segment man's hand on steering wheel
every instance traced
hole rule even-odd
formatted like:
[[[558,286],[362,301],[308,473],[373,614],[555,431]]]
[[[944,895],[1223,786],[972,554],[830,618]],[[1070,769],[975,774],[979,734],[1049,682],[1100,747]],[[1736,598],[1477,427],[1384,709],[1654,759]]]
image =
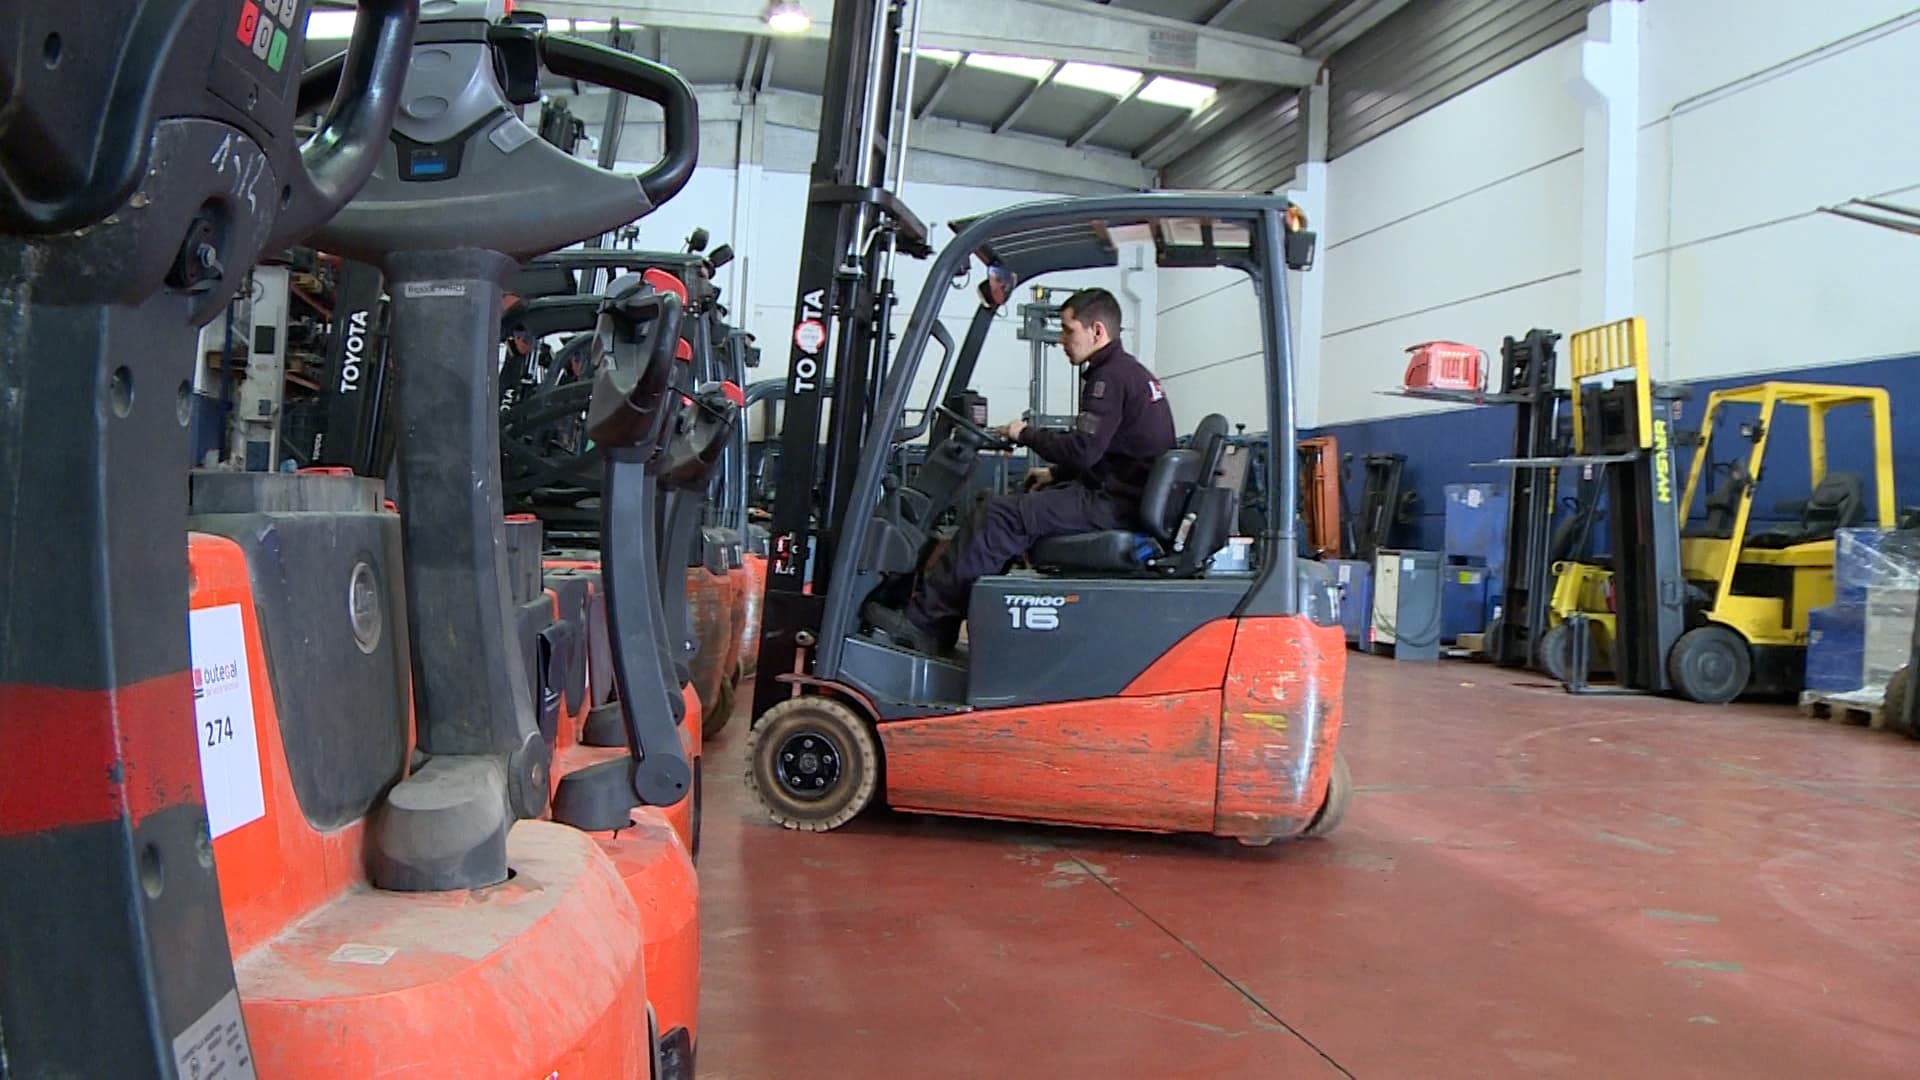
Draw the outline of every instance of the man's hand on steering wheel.
[[[993,429],[993,434],[1011,443],[1017,444],[1021,433],[1028,426],[1025,421],[1017,419]]]
[[[936,411],[950,420],[957,426],[971,433],[985,444],[982,449],[997,451],[1010,451],[1016,445],[1003,434],[1004,429],[988,429],[974,422],[971,418],[945,405],[937,405]]]

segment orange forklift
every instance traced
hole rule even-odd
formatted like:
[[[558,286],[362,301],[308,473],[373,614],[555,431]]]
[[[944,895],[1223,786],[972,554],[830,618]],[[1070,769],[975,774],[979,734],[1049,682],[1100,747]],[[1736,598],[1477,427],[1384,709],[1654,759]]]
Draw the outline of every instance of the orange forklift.
[[[519,259],[645,213],[680,190],[699,141],[691,88],[665,67],[503,20],[504,3],[444,3],[417,29],[414,0],[365,0],[347,53],[302,78],[301,6],[166,1],[73,6],[30,0],[0,30],[11,98],[0,132],[0,273],[16,303],[0,335],[10,387],[0,398],[0,528],[12,541],[0,578],[0,742],[16,772],[0,797],[0,1058],[20,1076],[691,1075],[697,967],[696,890],[686,849],[659,811],[688,798],[687,737],[641,688],[644,649],[615,649],[626,752],[571,768],[563,733],[545,730],[516,647],[496,453],[491,326],[501,284]],[[199,473],[180,486],[193,333],[226,306],[252,262],[323,227],[326,247],[383,265],[392,288],[402,514],[388,509],[379,481],[347,475]],[[666,158],[640,177],[603,173],[546,147],[514,116],[543,69],[653,99],[667,114]],[[663,430],[689,407],[666,393],[658,338],[677,333],[678,301],[639,288],[608,301],[601,440],[643,471],[677,450]],[[567,212],[489,230],[461,220],[452,246],[447,213],[419,208],[552,194]],[[613,624],[638,634],[650,577],[607,578]],[[296,142],[294,117],[323,112],[314,135]],[[416,32],[438,63],[408,68]],[[619,485],[643,492],[652,476],[626,468]],[[112,58],[111,72],[59,59],[82,55]]]
[[[1029,552],[1030,567],[980,579],[972,591],[966,656],[932,655],[893,641],[862,618],[868,604],[900,604],[966,491],[979,454],[1010,449],[979,422],[986,403],[971,387],[986,332],[1018,284],[1118,265],[1123,242],[1147,243],[1163,267],[1236,267],[1252,277],[1264,349],[1263,388],[1245,422],[1268,429],[1267,506],[1299,506],[1286,272],[1310,268],[1315,243],[1301,213],[1281,196],[1161,193],[1063,200],[1022,205],[953,225],[958,235],[933,261],[895,356],[888,355],[894,257],[928,255],[927,230],[895,194],[907,132],[891,128],[895,92],[882,71],[863,81],[879,107],[825,109],[804,238],[787,381],[747,781],[772,819],[794,830],[840,828],[876,802],[917,812],[1234,837],[1247,844],[1332,832],[1343,815],[1351,785],[1338,753],[1345,646],[1330,574],[1298,556],[1295,514],[1272,514],[1245,565],[1214,566],[1233,534],[1246,450],[1229,444],[1229,417],[1208,416],[1186,446],[1162,455],[1147,484],[1142,528],[1046,539]],[[829,63],[861,53],[895,55],[898,31],[871,0],[836,5]],[[973,324],[958,350],[937,324],[951,282],[971,275],[976,258],[986,271]],[[925,436],[930,444],[923,466],[903,481],[889,469],[898,445]],[[930,386],[918,422],[906,422],[915,386]],[[829,380],[833,407],[823,446],[818,433]]]

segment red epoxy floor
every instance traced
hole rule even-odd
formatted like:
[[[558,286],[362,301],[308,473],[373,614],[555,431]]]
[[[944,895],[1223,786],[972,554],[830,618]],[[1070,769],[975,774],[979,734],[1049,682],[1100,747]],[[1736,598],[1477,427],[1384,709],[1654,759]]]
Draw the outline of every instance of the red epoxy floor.
[[[1476,664],[1407,665],[1356,656],[1350,668],[1345,746],[1358,789],[1344,828],[1332,839],[1253,850],[1207,841],[881,814],[824,837],[785,832],[760,817],[739,780],[744,718],[710,744],[704,846],[701,1076],[707,1080],[780,1078],[1723,1076],[1858,1077],[1920,1076],[1920,742],[1803,718],[1786,707],[1709,708],[1645,698],[1572,698],[1535,680]]]

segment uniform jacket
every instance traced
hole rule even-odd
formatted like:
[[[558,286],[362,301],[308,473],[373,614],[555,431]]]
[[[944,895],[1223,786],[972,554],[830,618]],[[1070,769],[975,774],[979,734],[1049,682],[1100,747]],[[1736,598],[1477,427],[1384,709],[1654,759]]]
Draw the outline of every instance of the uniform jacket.
[[[1170,403],[1161,383],[1115,340],[1098,351],[1081,366],[1080,411],[1070,432],[1023,428],[1019,441],[1052,464],[1057,480],[1074,479],[1136,505],[1156,459],[1175,445],[1175,429]]]

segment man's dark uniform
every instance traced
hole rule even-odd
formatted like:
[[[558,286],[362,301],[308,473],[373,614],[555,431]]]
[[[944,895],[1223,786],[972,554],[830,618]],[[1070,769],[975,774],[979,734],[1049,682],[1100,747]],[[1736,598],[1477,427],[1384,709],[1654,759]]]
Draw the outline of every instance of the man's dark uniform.
[[[945,644],[952,643],[966,614],[970,589],[979,577],[1000,572],[1038,540],[1057,535],[1137,527],[1139,502],[1147,477],[1159,456],[1176,445],[1171,406],[1159,381],[1114,340],[1090,356],[1081,369],[1081,409],[1071,432],[1024,428],[1018,441],[1051,464],[1054,482],[1036,491],[988,499],[964,520],[953,539],[928,567],[905,613],[912,622]]]

